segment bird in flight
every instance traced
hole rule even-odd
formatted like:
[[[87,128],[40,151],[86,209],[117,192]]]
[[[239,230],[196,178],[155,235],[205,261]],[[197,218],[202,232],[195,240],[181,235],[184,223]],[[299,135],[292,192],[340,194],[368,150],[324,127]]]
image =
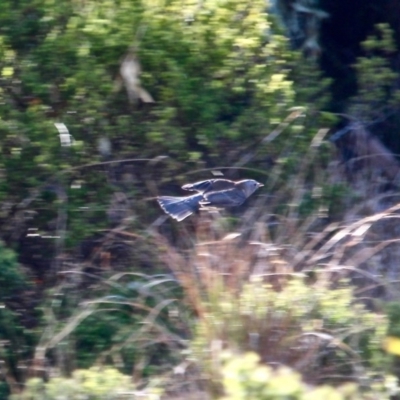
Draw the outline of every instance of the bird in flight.
[[[183,190],[198,192],[190,196],[183,197],[159,196],[157,200],[163,210],[177,221],[181,221],[200,209],[206,209],[209,207],[228,207],[239,206],[244,203],[246,199],[258,189],[264,185],[254,180],[249,179],[238,181],[233,181],[225,179],[209,179],[211,180],[202,181],[182,186]]]

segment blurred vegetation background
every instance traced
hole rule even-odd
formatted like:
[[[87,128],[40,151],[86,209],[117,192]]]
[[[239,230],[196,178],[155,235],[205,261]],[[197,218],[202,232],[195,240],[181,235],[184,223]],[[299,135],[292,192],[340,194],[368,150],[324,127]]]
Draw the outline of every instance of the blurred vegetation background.
[[[1,1],[0,14],[0,399],[117,399],[121,398],[220,399],[397,399],[400,345],[398,214],[400,70],[400,1],[278,0],[60,0]],[[222,176],[231,179],[253,178],[266,185],[240,208],[196,215],[179,224],[165,216],[155,200],[159,194],[180,196],[182,184]]]

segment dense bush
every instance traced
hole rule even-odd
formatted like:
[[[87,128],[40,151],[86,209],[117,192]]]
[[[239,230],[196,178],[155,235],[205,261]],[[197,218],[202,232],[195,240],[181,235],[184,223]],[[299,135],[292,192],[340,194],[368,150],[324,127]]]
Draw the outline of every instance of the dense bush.
[[[107,225],[106,212],[111,193],[121,189],[136,198],[131,204],[145,222],[150,213],[143,184],[157,172],[157,185],[169,180],[172,173],[184,173],[192,168],[207,166],[243,166],[252,159],[268,167],[286,147],[285,163],[295,164],[296,152],[303,151],[316,123],[315,109],[321,101],[308,102],[310,107],[293,113],[287,110],[296,105],[307,106],[306,100],[322,91],[309,84],[317,72],[300,73],[299,56],[288,50],[285,38],[279,34],[262,0],[245,3],[237,0],[205,1],[198,5],[192,2],[120,0],[117,5],[107,0],[80,3],[38,1],[31,5],[6,1],[0,12],[0,69],[1,73],[0,132],[3,138],[0,159],[3,177],[0,187],[0,199],[9,205],[2,215],[2,236],[34,226],[44,233],[63,235],[62,227],[55,233],[57,217],[66,212],[68,224],[67,243],[74,244]],[[128,69],[132,81],[120,77],[121,60],[136,60],[142,65],[141,83],[135,88],[135,68]],[[55,123],[65,123],[74,139],[72,146],[62,147]],[[144,158],[142,162],[118,163],[113,166],[86,165],[103,159]],[[154,104],[134,100],[143,88],[155,99]],[[14,219],[13,209],[16,205],[18,210],[30,209],[30,219]],[[147,165],[146,158],[169,156],[171,161]],[[293,115],[268,140],[264,140],[289,114]],[[147,183],[154,195],[156,185]]]

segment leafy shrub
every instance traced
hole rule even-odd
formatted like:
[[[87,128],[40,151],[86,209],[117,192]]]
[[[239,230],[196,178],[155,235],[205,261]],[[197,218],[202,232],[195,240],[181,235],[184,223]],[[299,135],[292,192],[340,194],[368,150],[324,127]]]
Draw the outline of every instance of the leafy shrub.
[[[25,388],[21,394],[11,396],[10,400],[80,400],[84,399],[89,400],[114,400],[140,397],[147,400],[158,400],[160,392],[155,389],[139,391],[135,389],[130,377],[122,374],[115,369],[111,368],[99,368],[93,367],[86,370],[75,370],[70,378],[55,377],[51,378],[48,382],[44,382],[40,379],[36,378],[28,380]]]
[[[290,365],[304,375],[307,381],[317,383],[336,381],[358,381],[365,372],[364,365],[378,369],[382,362],[381,347],[387,328],[386,318],[368,311],[353,298],[351,285],[343,281],[338,288],[333,289],[318,281],[311,285],[304,282],[304,278],[292,278],[277,290],[270,284],[263,283],[261,279],[254,278],[245,284],[240,292],[233,294],[226,288],[213,293],[213,300],[204,304],[205,311],[202,319],[198,322],[193,348],[197,356],[206,366],[211,378],[218,372],[213,367],[213,344],[220,342],[222,347],[239,351],[256,351],[265,363]]]
[[[373,388],[371,387],[364,391],[356,385],[350,383],[335,387],[328,386],[310,387],[303,382],[300,375],[286,367],[279,367],[276,369],[259,363],[259,357],[254,353],[245,353],[247,354],[233,356],[232,354],[225,355],[225,364],[222,371],[224,387],[226,395],[221,398],[221,400],[245,400],[249,399],[256,400],[319,400],[324,399],[347,400],[390,399],[393,394],[397,393],[398,389],[396,381],[393,377],[386,377],[384,381],[377,385]]]

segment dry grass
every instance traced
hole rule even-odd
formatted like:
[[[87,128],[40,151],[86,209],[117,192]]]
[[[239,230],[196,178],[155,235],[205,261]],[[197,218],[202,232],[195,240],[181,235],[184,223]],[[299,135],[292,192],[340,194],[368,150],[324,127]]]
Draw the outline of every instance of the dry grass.
[[[332,182],[326,175],[326,169],[320,167],[318,151],[326,131],[320,130],[311,143],[308,156],[303,159],[292,178],[284,182],[284,165],[278,163],[270,172],[265,192],[274,196],[260,194],[241,216],[240,221],[233,232],[226,219],[218,214],[202,214],[194,221],[195,231],[189,234],[183,223],[179,228],[181,243],[172,245],[165,236],[153,232],[155,243],[163,261],[173,273],[183,290],[185,305],[194,312],[196,319],[192,331],[193,337],[189,359],[199,368],[198,387],[212,392],[220,390],[221,353],[226,349],[235,352],[256,351],[262,362],[273,366],[287,365],[300,372],[306,381],[313,384],[355,381],[362,386],[372,384],[364,363],[373,354],[380,354],[381,341],[385,334],[387,323],[385,315],[374,313],[374,296],[386,299],[398,299],[397,258],[400,231],[396,228],[400,205],[392,194],[341,201],[345,207],[338,222],[328,222],[328,203],[324,201],[322,193],[324,184]],[[301,209],[307,193],[312,193],[312,197],[319,205],[315,211],[304,214]]]
[[[363,241],[369,229],[378,221],[395,215],[400,206],[396,206],[384,212],[347,225],[331,224],[318,234],[291,244],[275,244],[265,239],[270,238],[265,222],[256,222],[250,232],[225,234],[222,227],[224,220],[214,215],[203,215],[199,217],[195,237],[192,237],[192,248],[181,251],[170,245],[165,237],[155,234],[155,239],[162,258],[182,287],[186,306],[194,311],[196,317],[190,359],[200,366],[199,387],[206,385],[209,391],[219,390],[222,351],[228,349],[235,352],[256,351],[264,363],[274,366],[287,365],[302,373],[304,380],[313,384],[352,381],[362,382],[366,379],[362,358],[359,354],[361,341],[368,337],[383,338],[387,319],[383,316],[371,313],[353,297],[353,289],[348,280],[343,279],[359,274],[365,283],[383,286],[384,282],[378,277],[361,270],[348,262],[361,258],[362,250],[350,251],[363,243],[363,251],[373,254],[383,247],[369,246]],[[379,346],[373,345],[372,351],[376,351]]]

